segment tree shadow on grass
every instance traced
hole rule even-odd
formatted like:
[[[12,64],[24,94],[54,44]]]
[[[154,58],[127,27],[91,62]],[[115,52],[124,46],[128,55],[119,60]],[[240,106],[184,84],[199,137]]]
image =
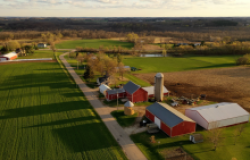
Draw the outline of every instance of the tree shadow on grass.
[[[69,102],[55,103],[44,105],[34,106],[30,107],[18,108],[11,109],[0,111],[4,113],[4,116],[0,116],[0,119],[6,119],[13,118],[26,117],[30,116],[47,114],[61,112],[76,110],[85,109],[93,109],[89,104],[86,100],[86,102],[82,101],[71,101]]]
[[[102,123],[89,123],[87,124],[81,125],[62,128],[56,129],[53,130],[54,136],[59,138],[63,143],[66,146],[72,151],[75,152],[90,151],[102,149],[106,149],[110,147],[118,147],[118,145],[111,135],[105,127],[106,126]]]
[[[97,120],[97,117],[91,116],[87,116],[89,117],[80,117],[68,119],[59,120],[47,123],[42,123],[44,124],[35,125],[26,127],[22,127],[25,128],[40,127],[48,126],[59,125],[70,124],[68,123],[82,122],[90,120]]]
[[[207,66],[199,67],[193,67],[185,69],[186,70],[202,69],[218,68],[229,67],[234,67],[237,65],[233,63],[226,63],[224,64],[220,64]]]

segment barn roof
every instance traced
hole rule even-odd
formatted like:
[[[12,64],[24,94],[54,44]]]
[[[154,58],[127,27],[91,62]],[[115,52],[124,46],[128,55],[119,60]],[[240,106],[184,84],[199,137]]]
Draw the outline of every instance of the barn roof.
[[[194,122],[195,123],[193,120],[187,117],[178,111],[174,109],[168,105],[164,103],[161,103],[157,102],[147,107],[147,110],[151,112],[151,113],[157,117],[162,121],[168,126],[172,128],[173,127],[184,121]]]
[[[104,84],[103,84],[99,86],[100,92],[103,93],[105,92],[103,91],[110,90],[112,89],[108,86]]]
[[[148,92],[148,95],[150,95],[154,94],[154,90],[155,86],[150,86],[148,87],[142,87],[144,90]],[[163,93],[168,93],[168,91],[164,85],[163,89]]]
[[[196,111],[200,113],[202,117],[208,121],[209,122],[220,121],[218,120],[228,119],[232,118],[237,117],[248,115],[250,114],[246,111],[240,106],[236,103],[222,102],[223,103],[219,103],[205,106],[193,108],[187,109],[189,110]]]
[[[124,93],[126,91],[122,88],[119,89],[107,90],[107,93],[110,94]]]
[[[130,81],[123,86],[123,87],[128,93],[132,94],[138,90],[141,86],[140,86],[136,84],[131,81]]]

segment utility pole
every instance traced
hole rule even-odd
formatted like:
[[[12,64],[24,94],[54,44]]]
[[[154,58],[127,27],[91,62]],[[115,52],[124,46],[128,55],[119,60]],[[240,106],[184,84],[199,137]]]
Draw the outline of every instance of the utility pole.
[[[118,110],[118,89],[117,91],[117,112]]]

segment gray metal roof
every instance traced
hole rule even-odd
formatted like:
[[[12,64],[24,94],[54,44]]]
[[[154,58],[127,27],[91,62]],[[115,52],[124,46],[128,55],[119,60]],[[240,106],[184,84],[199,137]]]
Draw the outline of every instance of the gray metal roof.
[[[178,111],[167,105],[167,104],[157,102],[147,107],[146,109],[149,111],[163,122],[168,126],[172,128],[173,127],[184,121],[188,121],[192,122],[196,123],[195,122]]]
[[[131,81],[128,82],[128,83],[123,86],[123,87],[128,93],[132,94],[138,90],[141,86],[140,86],[136,84]]]
[[[122,88],[118,89],[107,90],[108,95],[109,94],[113,94],[122,93],[126,91]]]
[[[147,87],[143,87],[141,88],[148,92],[148,96],[149,95],[155,94],[154,91],[155,86],[151,86]],[[168,91],[164,85],[163,88],[163,93],[168,93]]]

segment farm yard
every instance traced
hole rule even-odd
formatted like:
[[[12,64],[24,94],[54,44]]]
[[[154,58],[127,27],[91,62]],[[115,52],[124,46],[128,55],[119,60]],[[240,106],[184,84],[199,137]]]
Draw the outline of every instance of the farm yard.
[[[26,63],[6,65],[1,65],[0,69],[1,75],[0,84],[0,128],[1,126],[0,140],[1,146],[0,159],[19,160],[32,160],[39,159],[44,160],[67,159],[73,159],[77,160],[86,159],[96,160],[103,159],[127,159],[120,147],[110,133],[79,89],[76,89],[74,85],[60,67],[58,63],[52,62],[50,63]]]
[[[155,133],[155,137],[156,143],[150,143],[150,137],[151,135],[145,132],[133,135],[130,136],[136,144],[141,150],[148,159],[149,160],[164,160],[165,152],[174,148],[182,148],[190,155],[196,160],[212,160],[210,159],[217,160],[217,159],[224,160],[230,160],[235,157],[238,160],[248,160],[250,156],[250,149],[249,147],[250,139],[248,135],[250,134],[250,124],[248,123],[246,127],[241,136],[237,139],[236,145],[234,145],[234,137],[235,131],[238,126],[229,127],[223,129],[223,140],[219,143],[218,148],[215,152],[212,144],[207,141],[208,132],[203,130],[197,131],[197,133],[201,133],[205,138],[205,141],[202,143],[194,144],[189,141],[189,135],[178,136],[170,138],[164,133],[162,131],[156,134]]]
[[[53,51],[49,50],[50,51],[44,50],[36,50],[35,49],[34,54],[28,54],[27,56],[21,57],[16,58],[19,59],[29,59],[44,58],[51,58],[55,59],[55,57]]]
[[[232,68],[209,69],[201,70],[174,72],[164,73],[165,79],[164,84],[172,93],[177,92],[176,95],[179,96],[187,95],[190,99],[191,94],[195,95],[206,94],[208,100],[212,101],[216,101],[223,102],[223,101],[230,102],[234,102],[238,103],[243,107],[249,111],[250,111],[250,105],[249,107],[250,97],[250,67],[234,67]],[[154,73],[150,74],[133,74],[137,77],[146,81],[150,83],[154,83],[154,77],[153,79]]]
[[[120,46],[124,48],[130,49],[134,47],[134,45],[133,43],[117,41],[113,40],[109,40],[103,39],[105,40],[91,39],[82,39],[84,40],[79,40],[63,41],[59,43],[56,44],[56,48],[59,49],[75,49],[77,47],[85,47],[98,49],[99,47],[100,46],[112,48],[115,46],[117,47]]]
[[[126,58],[123,60],[124,64],[130,66],[138,68],[139,68],[143,69],[135,73],[147,73],[166,72],[170,72],[183,71],[201,69],[215,68],[230,67],[235,66],[235,60],[240,57],[238,56],[189,56],[185,57],[178,57],[180,58],[175,57],[147,58]]]

